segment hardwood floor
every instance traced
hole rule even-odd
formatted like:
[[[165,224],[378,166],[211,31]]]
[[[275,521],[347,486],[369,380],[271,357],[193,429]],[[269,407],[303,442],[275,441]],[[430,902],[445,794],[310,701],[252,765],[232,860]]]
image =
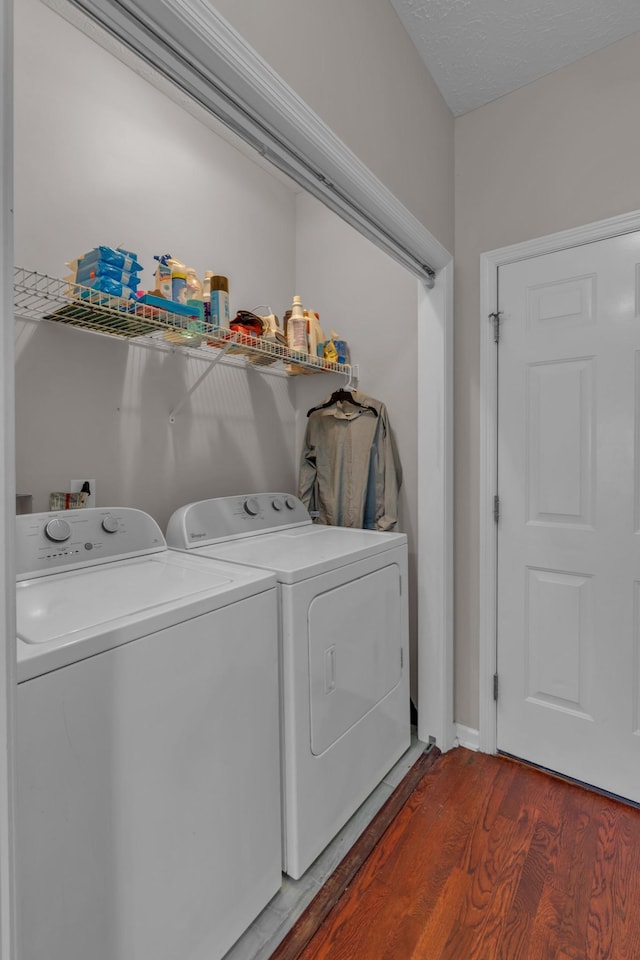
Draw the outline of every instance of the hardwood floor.
[[[505,758],[492,757],[459,748],[435,759],[314,936],[296,955],[302,960],[640,960],[640,811]]]

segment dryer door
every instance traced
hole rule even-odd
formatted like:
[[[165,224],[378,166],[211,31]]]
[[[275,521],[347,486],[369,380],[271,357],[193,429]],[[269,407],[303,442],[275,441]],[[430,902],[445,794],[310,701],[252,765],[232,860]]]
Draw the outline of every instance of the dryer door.
[[[400,683],[402,672],[401,572],[396,562],[316,595],[309,605],[308,614],[311,749],[314,756],[320,755],[390,693]]]

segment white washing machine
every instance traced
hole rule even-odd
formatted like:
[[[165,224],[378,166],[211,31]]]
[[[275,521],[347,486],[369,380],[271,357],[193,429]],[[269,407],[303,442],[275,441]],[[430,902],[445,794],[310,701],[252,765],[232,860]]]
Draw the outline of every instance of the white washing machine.
[[[17,517],[17,570],[18,683],[16,721],[16,857],[18,904],[18,955],[21,960],[213,960],[221,958],[281,886],[277,592],[273,574],[212,560],[205,562],[167,549],[161,530],[148,514],[119,507]]]
[[[410,745],[410,714],[407,595],[407,535],[314,525],[301,500],[288,494],[271,494],[213,499],[188,505],[173,514],[167,529],[167,543],[202,559],[214,557],[273,571],[279,581],[281,656],[283,779],[283,870],[297,880]]]

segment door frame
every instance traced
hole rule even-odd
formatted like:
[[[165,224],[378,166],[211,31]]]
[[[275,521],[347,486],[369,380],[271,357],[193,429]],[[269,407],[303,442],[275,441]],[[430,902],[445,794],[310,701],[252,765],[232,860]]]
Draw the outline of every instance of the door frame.
[[[497,465],[498,443],[496,418],[497,396],[497,362],[493,326],[488,317],[496,310],[498,268],[514,262],[560,251],[640,230],[640,210],[486,252],[480,258],[481,289],[480,308],[481,338],[480,387],[480,538],[479,561],[480,576],[479,669],[479,749],[487,753],[497,753],[497,703],[493,697],[493,678],[497,668],[497,617],[496,600],[497,578],[497,548],[495,523],[493,518],[494,498],[497,491]]]
[[[13,804],[14,694],[16,677],[14,533],[15,521],[14,377],[13,264],[13,9],[12,0],[0,0],[0,135],[3,146],[0,158],[0,348],[2,352],[0,387],[0,535],[3,545],[0,554],[0,608],[2,612],[2,637],[0,641],[0,960],[13,960],[15,953],[15,904],[13,874]]]

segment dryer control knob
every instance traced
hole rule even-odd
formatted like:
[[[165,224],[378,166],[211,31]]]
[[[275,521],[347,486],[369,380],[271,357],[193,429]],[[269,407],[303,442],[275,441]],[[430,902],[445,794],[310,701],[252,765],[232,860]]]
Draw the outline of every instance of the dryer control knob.
[[[59,518],[54,518],[47,522],[44,532],[48,539],[55,542],[63,542],[70,538],[71,532],[68,522]]]
[[[283,500],[280,498],[274,498],[272,502],[272,506],[274,510],[279,511],[283,509],[284,503],[283,505]]]
[[[252,497],[245,500],[243,506],[246,513],[251,516],[256,516],[259,511],[259,503],[257,499]]]
[[[296,502],[295,498],[291,497],[287,497],[285,500],[285,504],[288,509],[293,510],[294,510],[296,506]]]
[[[118,531],[119,527],[119,523],[118,519],[110,514],[108,514],[103,518],[102,523],[102,527],[105,532],[110,533],[114,533]]]

